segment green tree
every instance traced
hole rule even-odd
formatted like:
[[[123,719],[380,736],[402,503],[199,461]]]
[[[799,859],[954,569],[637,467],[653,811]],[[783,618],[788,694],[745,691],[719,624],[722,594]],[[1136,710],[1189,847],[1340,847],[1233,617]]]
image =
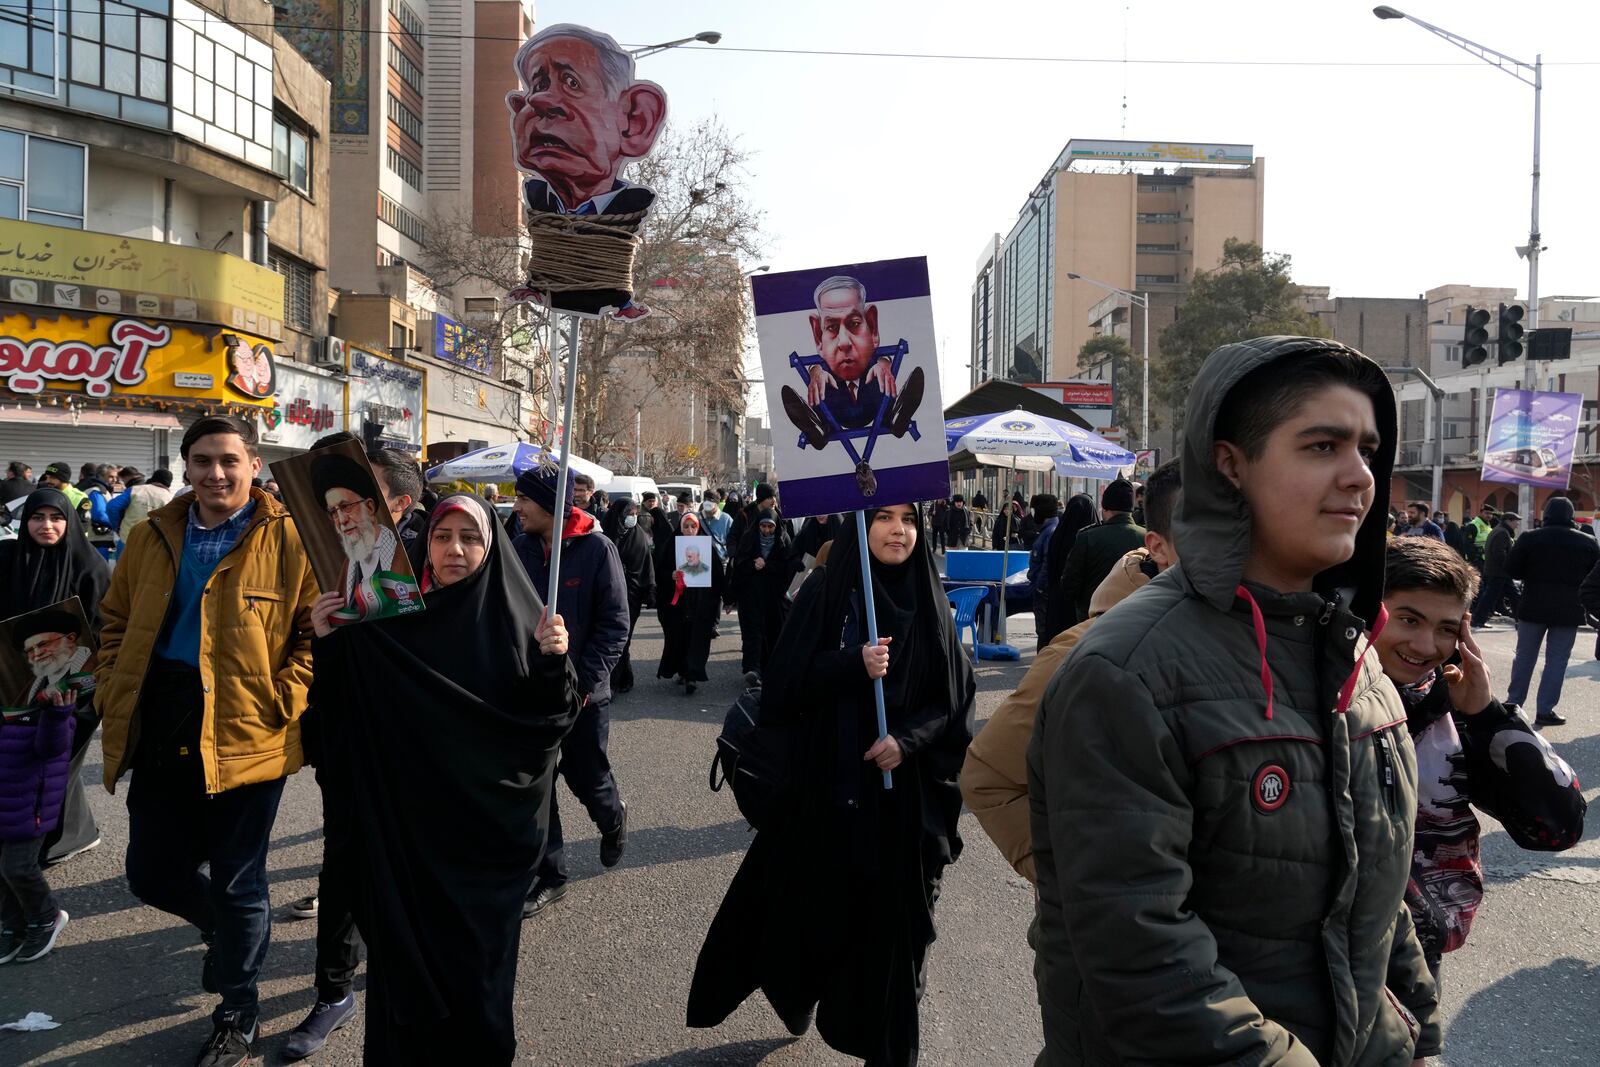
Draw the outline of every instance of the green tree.
[[[1149,447],[1137,437],[1142,424],[1143,399],[1142,362],[1127,340],[1119,335],[1103,334],[1090,339],[1081,347],[1078,356],[1078,367],[1086,369],[1110,362],[1110,374],[1097,374],[1096,378],[1109,378],[1115,385],[1112,423],[1123,430],[1124,447]],[[1150,426],[1152,431],[1160,426],[1153,406],[1150,415]]]
[[[1300,302],[1301,289],[1291,281],[1289,255],[1264,253],[1260,245],[1231,238],[1225,241],[1222,261],[1215,270],[1197,272],[1184,302],[1177,309],[1175,322],[1160,333],[1159,347],[1164,357],[1159,368],[1153,368],[1166,409],[1180,422],[1198,370],[1212,351],[1228,343],[1269,335],[1331,336],[1321,321],[1308,313]]]

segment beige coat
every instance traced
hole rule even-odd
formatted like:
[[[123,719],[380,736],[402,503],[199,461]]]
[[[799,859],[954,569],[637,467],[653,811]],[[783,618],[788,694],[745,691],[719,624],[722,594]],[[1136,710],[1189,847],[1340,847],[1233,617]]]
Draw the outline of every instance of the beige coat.
[[[1061,633],[1040,651],[1018,687],[998,708],[968,748],[959,783],[965,803],[1011,865],[1030,882],[1036,882],[1028,801],[1026,750],[1034,729],[1036,715],[1048,683],[1095,620],[1149,581],[1141,567],[1149,553],[1141,547],[1125,554],[1093,593],[1088,619]]]

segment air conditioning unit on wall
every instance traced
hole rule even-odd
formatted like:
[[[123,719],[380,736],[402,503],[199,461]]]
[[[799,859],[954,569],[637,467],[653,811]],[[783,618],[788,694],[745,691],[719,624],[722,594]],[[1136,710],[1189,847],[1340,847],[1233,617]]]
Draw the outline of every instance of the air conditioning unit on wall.
[[[331,335],[318,340],[313,361],[314,365],[337,369],[343,369],[346,364],[346,355],[345,340]]]

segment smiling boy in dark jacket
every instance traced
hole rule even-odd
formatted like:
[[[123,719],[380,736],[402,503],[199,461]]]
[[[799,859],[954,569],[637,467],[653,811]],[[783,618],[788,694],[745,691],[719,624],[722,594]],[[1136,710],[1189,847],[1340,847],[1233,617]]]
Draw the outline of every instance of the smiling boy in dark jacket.
[[[1029,749],[1029,795],[1039,893],[1038,974],[1049,1065],[1401,1067],[1439,1050],[1436,992],[1404,903],[1416,806],[1416,772],[1399,699],[1361,638],[1368,620],[1379,620],[1388,485],[1397,441],[1395,401],[1381,368],[1350,348],[1322,339],[1271,336],[1224,347],[1207,358],[1190,393],[1182,457],[1183,492],[1174,529],[1182,560],[1096,621],[1047,689]]]

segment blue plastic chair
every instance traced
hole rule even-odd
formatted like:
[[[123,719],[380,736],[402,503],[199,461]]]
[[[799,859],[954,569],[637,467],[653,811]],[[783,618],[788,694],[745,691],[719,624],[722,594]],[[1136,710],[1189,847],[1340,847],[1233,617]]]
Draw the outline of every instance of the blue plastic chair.
[[[977,615],[979,605],[988,593],[988,588],[981,586],[964,586],[947,590],[947,597],[954,608],[954,624],[959,642],[963,630],[970,628],[972,632],[973,661],[978,659],[977,649],[979,634]]]

